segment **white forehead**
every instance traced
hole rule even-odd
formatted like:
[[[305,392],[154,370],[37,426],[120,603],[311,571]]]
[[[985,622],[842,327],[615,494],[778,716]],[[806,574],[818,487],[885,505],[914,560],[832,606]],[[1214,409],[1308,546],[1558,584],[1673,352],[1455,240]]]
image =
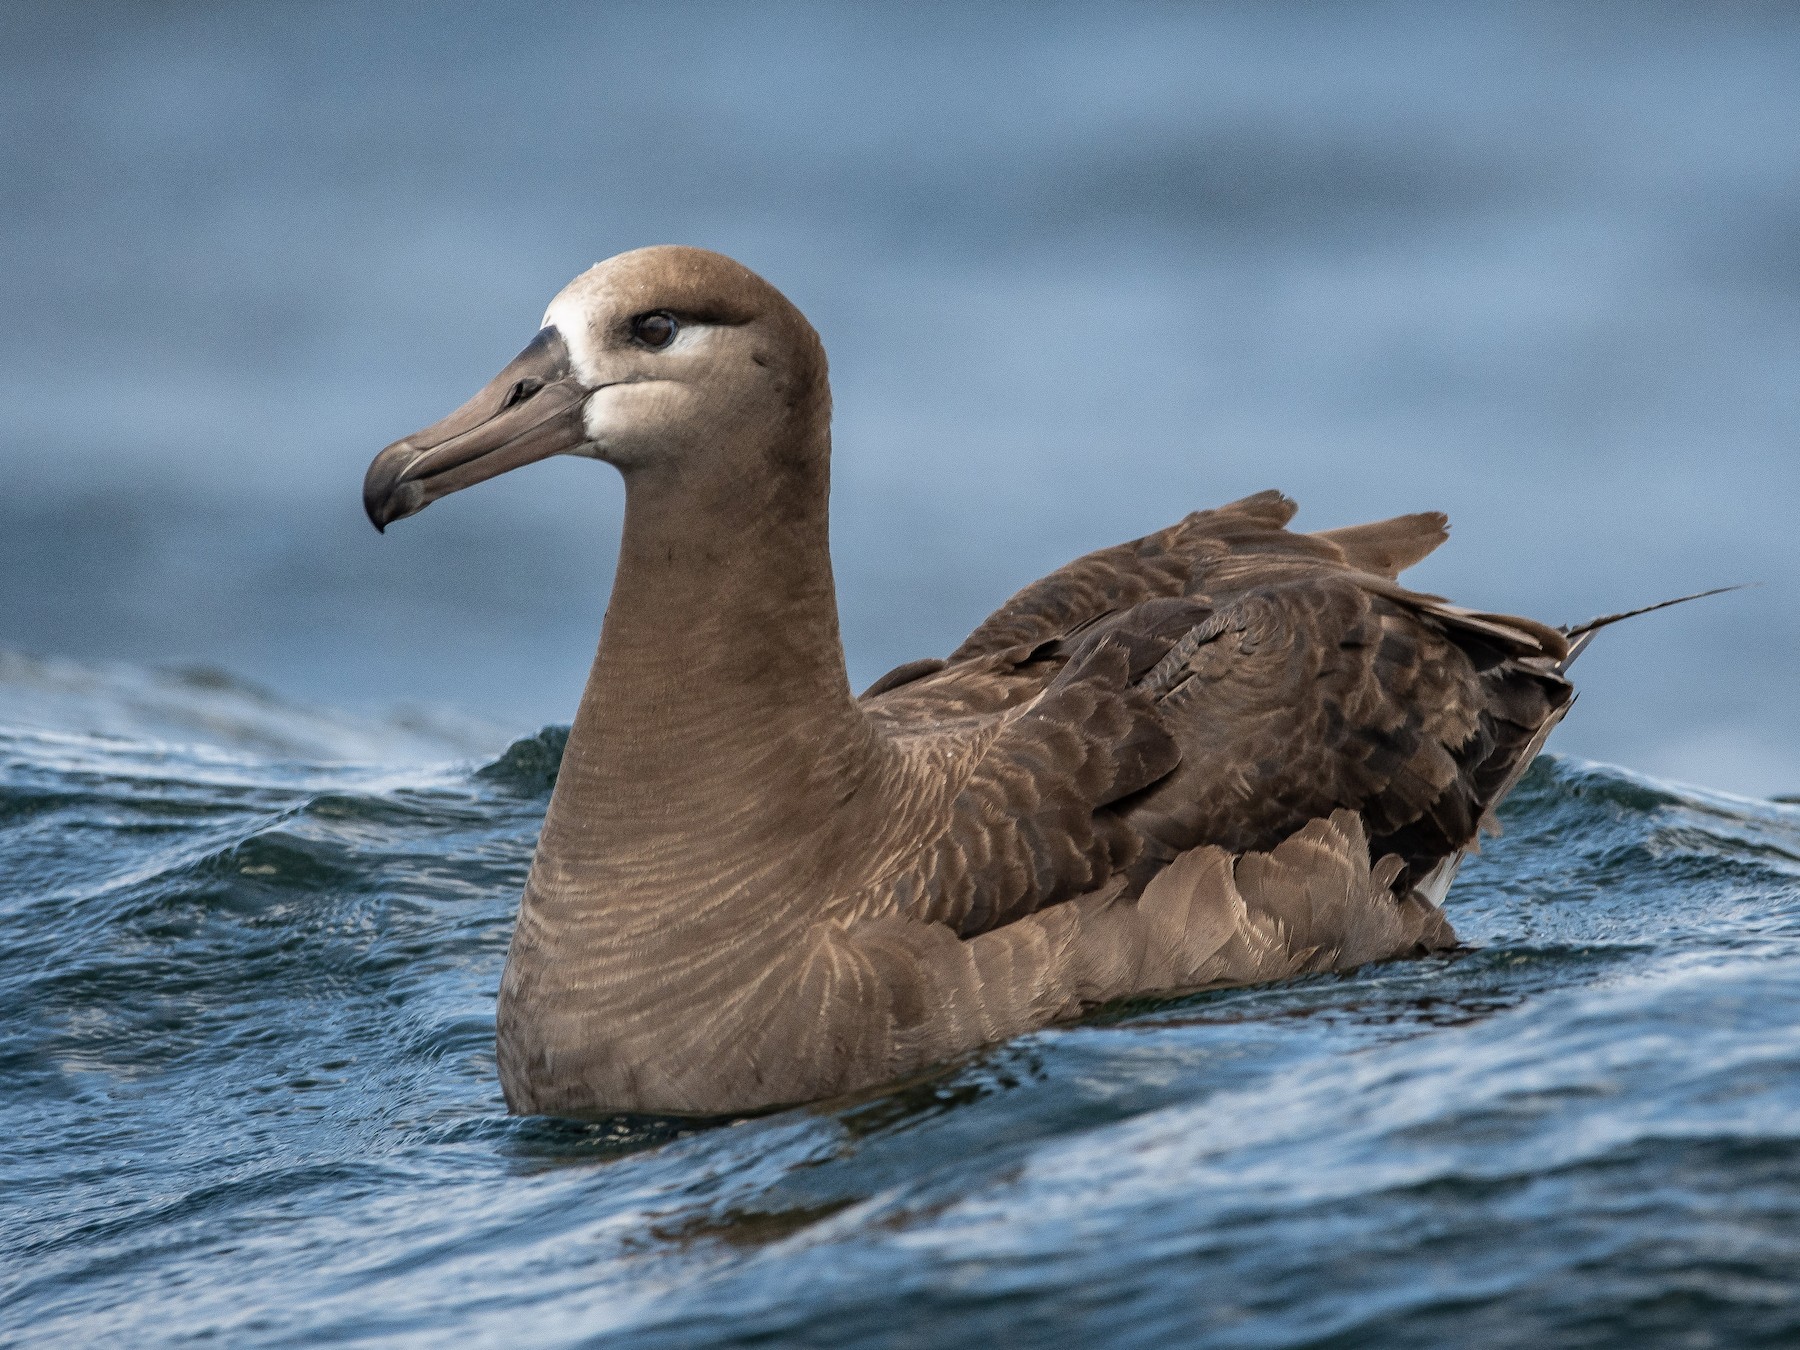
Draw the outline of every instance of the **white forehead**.
[[[540,327],[555,326],[562,336],[575,372],[585,382],[592,384],[600,379],[593,332],[593,317],[606,309],[607,290],[595,267],[575,278],[552,300],[543,317]]]

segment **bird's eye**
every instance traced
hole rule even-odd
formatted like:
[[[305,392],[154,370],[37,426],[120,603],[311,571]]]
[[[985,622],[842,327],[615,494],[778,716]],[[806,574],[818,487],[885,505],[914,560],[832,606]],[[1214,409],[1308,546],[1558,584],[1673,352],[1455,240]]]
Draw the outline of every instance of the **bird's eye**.
[[[679,325],[674,316],[666,311],[656,311],[640,315],[632,320],[631,329],[633,337],[644,345],[654,349],[663,349],[670,345],[678,331]]]

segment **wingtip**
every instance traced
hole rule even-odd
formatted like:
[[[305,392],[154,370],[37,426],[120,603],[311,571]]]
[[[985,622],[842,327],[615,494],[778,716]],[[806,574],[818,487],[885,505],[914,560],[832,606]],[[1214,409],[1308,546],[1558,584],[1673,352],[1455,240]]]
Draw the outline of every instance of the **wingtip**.
[[[1601,616],[1578,624],[1565,626],[1561,630],[1565,636],[1572,638],[1597,631],[1618,622],[1700,599],[1761,586],[1762,582],[1749,582],[1716,587],[1625,611]]]
[[[1602,629],[1625,620],[1701,599],[1741,590],[1759,587],[1762,582],[1750,582],[1717,587],[1621,612],[1606,615],[1578,624],[1566,626],[1559,630],[1569,642],[1568,654],[1557,666],[1558,673],[1566,672]]]

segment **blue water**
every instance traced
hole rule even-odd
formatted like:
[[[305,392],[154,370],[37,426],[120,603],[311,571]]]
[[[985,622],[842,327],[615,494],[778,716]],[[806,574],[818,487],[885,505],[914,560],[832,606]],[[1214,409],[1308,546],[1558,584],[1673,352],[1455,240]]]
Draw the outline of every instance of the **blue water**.
[[[1507,833],[1464,871],[1450,908],[1473,953],[1273,987],[1136,1005],[1018,1040],[889,1092],[709,1129],[658,1120],[523,1121],[504,1114],[492,1057],[495,984],[561,743],[553,729],[487,760],[429,763],[425,742],[264,698],[246,731],[250,694],[226,681],[116,671],[91,674],[88,692],[156,687],[195,724],[212,715],[211,745],[32,726],[0,732],[0,1342],[12,1344],[839,1346],[1754,1346],[1800,1341],[1800,805],[1714,795],[1555,755],[1540,761],[1503,812]],[[345,763],[278,750],[322,740],[382,747],[390,762]]]

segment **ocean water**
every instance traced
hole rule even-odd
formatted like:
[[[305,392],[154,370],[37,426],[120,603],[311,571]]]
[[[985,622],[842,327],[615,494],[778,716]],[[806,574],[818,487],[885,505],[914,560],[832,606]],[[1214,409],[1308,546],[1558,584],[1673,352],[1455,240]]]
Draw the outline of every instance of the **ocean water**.
[[[505,1115],[493,1064],[494,997],[513,913],[561,749],[554,727],[485,758],[456,750],[477,728],[372,725],[190,674],[14,667],[4,690],[55,685],[0,743],[0,1342],[11,1345],[1058,1346],[1793,1346],[1800,1329],[1800,805],[1712,794],[1553,754],[1539,761],[1502,813],[1507,832],[1465,870],[1449,904],[1469,953],[1269,987],[1133,1005],[1017,1040],[887,1092],[705,1128],[670,1120],[525,1121]],[[81,696],[109,718],[105,736],[75,729]]]

